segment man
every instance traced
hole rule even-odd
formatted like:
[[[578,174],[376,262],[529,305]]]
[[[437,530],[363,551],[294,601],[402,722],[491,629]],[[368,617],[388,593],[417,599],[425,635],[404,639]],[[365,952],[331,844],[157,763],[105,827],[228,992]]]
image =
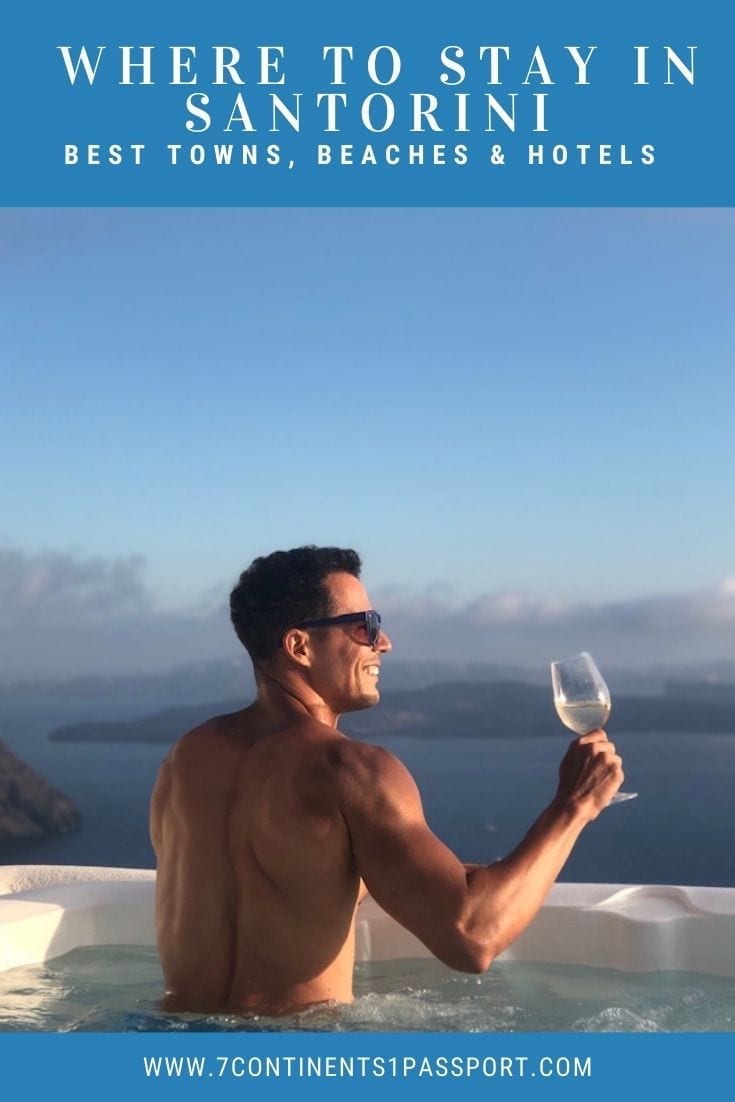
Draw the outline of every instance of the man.
[[[231,594],[231,619],[254,664],[258,698],[247,708],[209,721],[182,737],[162,766],[152,799],[151,833],[158,860],[156,915],[159,950],[167,989],[164,1007],[176,1011],[284,1014],[324,1001],[351,1002],[356,910],[365,891],[452,969],[480,973],[534,918],[584,826],[597,817],[622,782],[621,760],[602,730],[574,740],[561,764],[558,793],[513,853],[489,866],[465,866],[428,828],[415,782],[401,762],[386,750],[349,739],[337,729],[340,714],[376,705],[381,661],[392,646],[360,580],[360,559],[353,550],[304,547],[254,560]]]

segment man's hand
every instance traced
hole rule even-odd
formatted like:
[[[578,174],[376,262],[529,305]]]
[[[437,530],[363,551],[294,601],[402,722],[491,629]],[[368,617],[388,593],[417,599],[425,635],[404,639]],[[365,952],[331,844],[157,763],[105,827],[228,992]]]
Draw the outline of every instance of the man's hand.
[[[621,758],[603,730],[595,730],[572,741],[560,765],[558,795],[560,799],[570,801],[586,813],[592,822],[607,805],[622,783],[624,778]]]

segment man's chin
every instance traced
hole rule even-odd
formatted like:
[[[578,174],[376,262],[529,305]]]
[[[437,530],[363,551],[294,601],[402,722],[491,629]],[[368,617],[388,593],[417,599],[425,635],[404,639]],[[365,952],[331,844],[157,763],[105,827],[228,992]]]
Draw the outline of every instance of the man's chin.
[[[355,711],[364,710],[372,707],[379,703],[380,697],[380,693],[377,688],[369,693],[366,692],[359,696],[353,698],[347,711]]]

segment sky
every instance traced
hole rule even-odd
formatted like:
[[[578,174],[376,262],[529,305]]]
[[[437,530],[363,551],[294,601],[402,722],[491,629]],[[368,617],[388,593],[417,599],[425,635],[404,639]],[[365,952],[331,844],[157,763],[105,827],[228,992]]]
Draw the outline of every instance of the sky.
[[[0,210],[0,460],[0,679],[152,669],[239,653],[224,612],[230,587],[255,555],[307,542],[355,546],[363,556],[365,583],[392,631],[396,657],[535,663],[583,647],[615,665],[735,658],[735,511],[731,507],[733,474],[735,210],[403,209],[170,209]]]

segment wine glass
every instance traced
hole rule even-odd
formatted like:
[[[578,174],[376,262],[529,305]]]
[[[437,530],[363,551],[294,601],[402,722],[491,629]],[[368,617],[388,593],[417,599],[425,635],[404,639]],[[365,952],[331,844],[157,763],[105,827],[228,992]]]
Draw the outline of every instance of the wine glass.
[[[590,654],[584,651],[570,658],[550,663],[555,708],[563,724],[577,734],[582,735],[599,728],[603,728],[611,712],[611,699],[609,689]],[[610,799],[610,804],[620,803],[635,798],[639,793],[618,792]]]

